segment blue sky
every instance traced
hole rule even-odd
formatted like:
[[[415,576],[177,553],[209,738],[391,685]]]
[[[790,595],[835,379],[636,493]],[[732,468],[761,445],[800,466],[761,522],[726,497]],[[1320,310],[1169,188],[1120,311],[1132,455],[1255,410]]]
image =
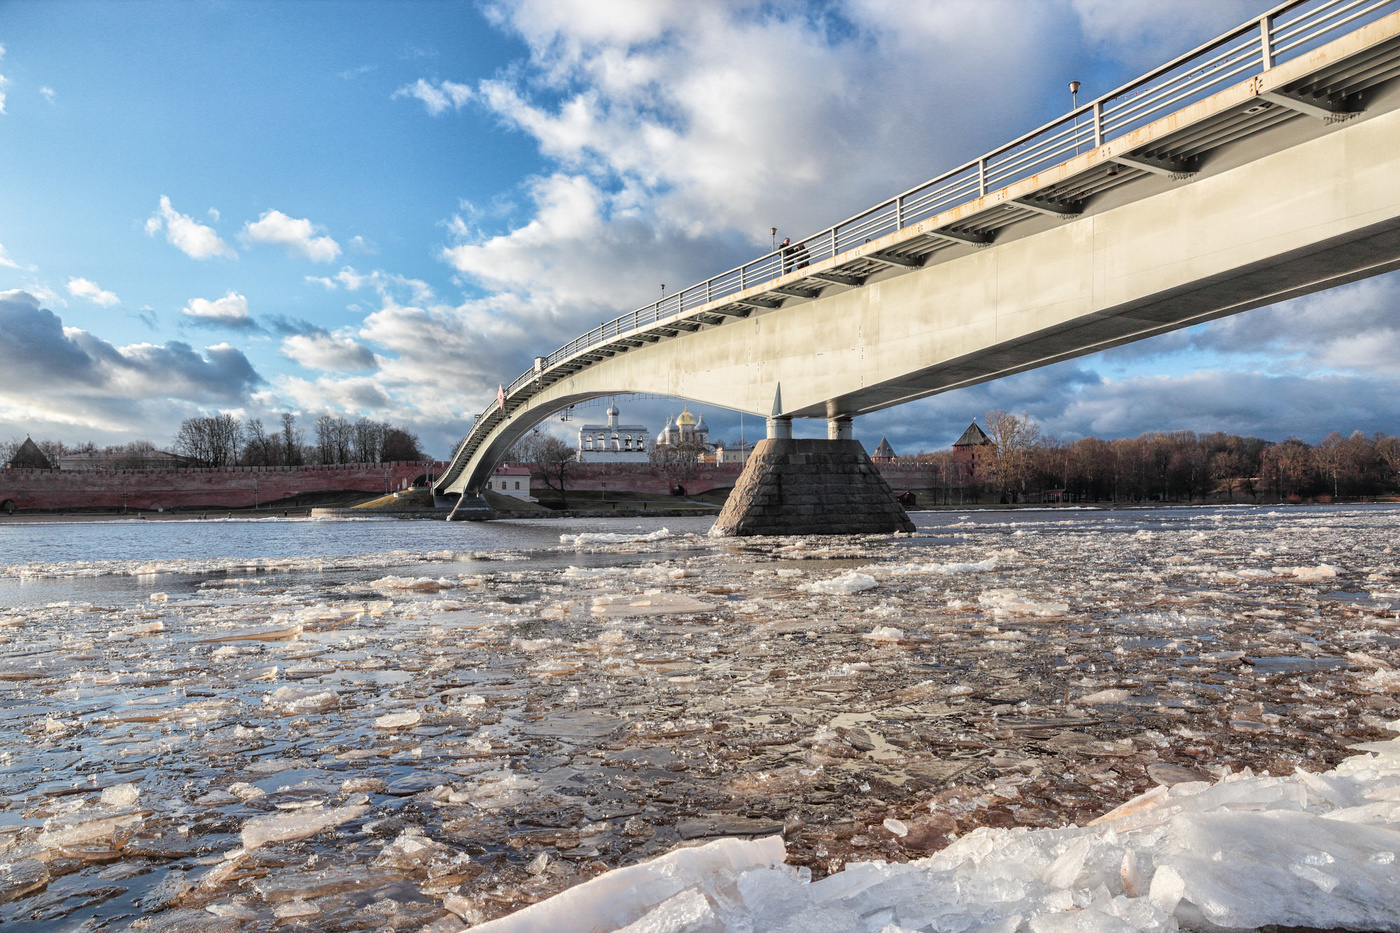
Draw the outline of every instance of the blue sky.
[[[844,3],[506,0],[495,2],[5,2],[0,14],[0,435],[168,443],[182,418],[218,411],[275,419],[276,413],[363,415],[410,426],[434,453],[445,454],[477,412],[537,354],[656,296],[660,282],[683,286],[766,250],[770,226],[800,236],[929,177],[1067,110],[1070,78],[1091,97],[1261,11],[1265,3],[1121,0],[850,0]],[[857,432],[870,448],[886,433],[901,452],[944,446],[988,407],[1026,410],[1063,439],[1186,428],[1317,439],[1332,429],[1399,432],[1397,280],[1387,277],[858,419]],[[660,424],[679,402],[625,402],[623,420]],[[737,416],[707,409],[715,436],[737,435]]]

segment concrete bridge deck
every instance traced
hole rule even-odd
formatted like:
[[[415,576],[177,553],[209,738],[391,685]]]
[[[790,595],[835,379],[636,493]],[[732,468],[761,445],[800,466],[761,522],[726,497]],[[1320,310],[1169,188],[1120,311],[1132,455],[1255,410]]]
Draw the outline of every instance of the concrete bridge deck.
[[[802,253],[773,253],[602,326],[537,361],[478,418],[437,487],[439,494],[475,493],[512,443],[551,413],[586,399],[628,392],[660,393],[758,414],[829,419],[835,438],[861,414],[1400,268],[1400,44],[1400,3],[1395,0],[1307,0],[1282,4],[1261,17],[990,154],[798,243]]]

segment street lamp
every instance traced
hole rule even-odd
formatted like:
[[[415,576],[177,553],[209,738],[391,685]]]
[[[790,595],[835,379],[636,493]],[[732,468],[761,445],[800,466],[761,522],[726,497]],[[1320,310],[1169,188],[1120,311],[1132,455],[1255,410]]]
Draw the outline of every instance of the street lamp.
[[[1075,80],[1069,82],[1069,86],[1072,96],[1072,112],[1077,110],[1077,93],[1081,85],[1079,81]],[[1077,155],[1079,151],[1078,116],[1076,111],[1073,118],[1075,150]]]

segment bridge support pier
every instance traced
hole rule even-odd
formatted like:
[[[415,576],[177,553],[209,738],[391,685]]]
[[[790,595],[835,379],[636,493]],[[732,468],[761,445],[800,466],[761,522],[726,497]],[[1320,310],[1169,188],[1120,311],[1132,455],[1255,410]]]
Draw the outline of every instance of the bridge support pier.
[[[464,493],[458,500],[447,517],[447,521],[479,521],[491,519],[494,515],[494,511],[481,495],[472,496]]]
[[[769,419],[770,436],[756,445],[710,534],[722,536],[825,534],[877,534],[914,531],[914,525],[859,441],[849,437],[849,418],[830,421],[832,435],[839,434],[841,421],[848,436],[828,439],[792,439],[790,419]],[[786,422],[787,436],[773,436],[774,421]]]

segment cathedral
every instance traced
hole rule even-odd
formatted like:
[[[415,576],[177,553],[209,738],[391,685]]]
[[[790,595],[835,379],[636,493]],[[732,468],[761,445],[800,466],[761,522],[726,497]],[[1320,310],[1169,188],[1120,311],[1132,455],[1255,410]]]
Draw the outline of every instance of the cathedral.
[[[702,455],[710,453],[710,445],[708,439],[708,427],[704,425],[703,418],[690,413],[687,405],[680,416],[674,419],[669,419],[656,439],[656,448],[684,449],[692,453],[697,458]]]

